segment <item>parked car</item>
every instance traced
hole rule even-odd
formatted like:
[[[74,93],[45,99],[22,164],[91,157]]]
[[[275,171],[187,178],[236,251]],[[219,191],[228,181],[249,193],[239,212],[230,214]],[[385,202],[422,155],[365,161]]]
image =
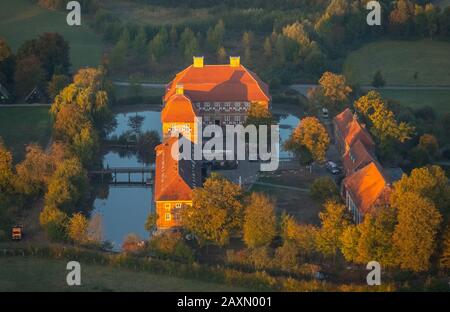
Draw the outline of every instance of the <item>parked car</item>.
[[[337,175],[341,173],[341,171],[337,164],[331,161],[327,161],[326,166],[326,167],[333,175]]]
[[[328,109],[326,108],[322,108],[322,116],[324,119],[328,119],[329,115]]]

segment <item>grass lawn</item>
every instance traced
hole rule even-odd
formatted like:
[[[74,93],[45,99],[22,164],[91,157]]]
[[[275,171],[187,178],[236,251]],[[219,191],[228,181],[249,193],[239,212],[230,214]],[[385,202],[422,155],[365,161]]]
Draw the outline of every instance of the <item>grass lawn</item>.
[[[431,41],[433,40],[428,40],[408,41],[400,41],[384,40],[370,43],[355,51],[350,54],[345,61],[343,71],[350,83],[358,83],[361,85],[371,84],[376,71],[381,70],[382,74],[386,80],[387,85],[399,85],[412,86],[416,85],[427,86],[450,86],[450,42]],[[417,71],[417,79],[414,79],[414,75]]]
[[[191,291],[203,292],[214,291],[245,291],[245,289],[219,284],[203,282],[199,281],[133,271],[118,268],[93,265],[88,265],[81,263],[81,286],[68,287],[66,283],[66,276],[67,272],[66,267],[67,261],[63,260],[54,260],[34,258],[12,257],[0,257],[0,291],[184,291],[182,292]]]
[[[51,121],[48,113],[49,107],[9,107],[11,108],[0,107],[0,137],[2,137],[7,147],[12,150],[16,162],[21,160],[24,158],[26,145],[30,143],[37,143],[44,147],[45,147],[49,139],[51,131]]]
[[[311,198],[308,192],[283,188],[255,184],[252,187],[251,191],[261,192],[267,194],[275,199],[278,212],[286,211],[289,214],[295,217],[300,223],[309,224],[319,224],[318,213],[322,210],[322,206]],[[257,180],[259,182],[275,184],[283,186],[294,187],[308,190],[313,180],[319,176],[307,173],[305,168],[300,168],[302,169],[277,172],[262,176]]]
[[[124,23],[130,22],[145,25],[165,25],[180,24],[204,21],[211,18],[208,8],[193,9],[186,7],[173,7],[175,8],[152,5],[120,0],[110,0],[106,1],[101,1],[99,4],[103,9],[112,13],[119,17]]]
[[[398,101],[402,105],[411,107],[415,109],[424,106],[430,106],[434,108],[436,112],[443,113],[450,112],[450,90],[419,90],[415,91],[411,90],[381,90],[380,92],[384,98]]]
[[[102,54],[102,43],[101,38],[93,33],[87,26],[87,21],[82,19],[82,26],[68,26],[66,20],[66,13],[61,11],[50,11],[40,7],[35,3],[38,1],[20,0],[12,1],[0,1],[0,36],[5,38],[15,52],[24,41],[35,38],[39,35],[45,32],[57,32],[63,36],[69,43],[71,51],[70,54],[72,65],[72,70],[75,71],[81,67],[92,66],[97,66],[100,62]]]

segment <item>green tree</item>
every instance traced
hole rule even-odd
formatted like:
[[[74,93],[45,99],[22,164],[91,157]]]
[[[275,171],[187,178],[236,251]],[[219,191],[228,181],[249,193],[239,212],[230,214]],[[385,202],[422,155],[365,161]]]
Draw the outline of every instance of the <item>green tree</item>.
[[[273,53],[273,49],[271,41],[269,37],[267,37],[264,42],[263,48],[264,50],[264,56],[267,58],[271,58]]]
[[[134,39],[132,43],[131,48],[134,60],[141,65],[142,65],[142,63],[146,61],[145,54],[146,56],[147,48],[147,35],[145,31],[144,27],[140,27],[137,34]]]
[[[154,232],[156,229],[156,227],[158,216],[156,213],[149,213],[146,220],[145,225],[145,230],[149,232],[150,233]]]
[[[317,249],[322,252],[326,256],[333,256],[334,259],[342,246],[342,243],[340,239],[345,229],[349,224],[348,216],[346,214],[346,209],[345,205],[333,201],[329,201],[324,206],[326,211],[318,213],[321,221],[321,227],[316,238]]]
[[[339,198],[339,192],[335,182],[329,177],[321,177],[316,179],[315,179],[310,188],[310,194],[312,198],[321,203],[324,203],[329,200],[334,200]]]
[[[166,29],[163,27],[153,38],[149,43],[149,49],[151,61],[154,62],[158,61],[166,54],[168,46],[168,35]]]
[[[50,205],[45,205],[39,217],[40,223],[45,230],[48,236],[51,240],[60,241],[66,239],[66,228],[68,217],[66,214],[54,206]]]
[[[320,162],[326,160],[326,154],[330,141],[327,131],[325,128],[316,117],[306,117],[301,120],[299,124],[285,143],[285,148],[290,151],[301,157],[305,157],[304,149],[306,149],[311,155],[313,159]]]
[[[243,239],[248,247],[257,247],[270,244],[276,234],[277,227],[274,202],[262,193],[252,193],[248,200],[249,202],[245,210],[243,229]]]
[[[372,83],[372,87],[373,85],[376,89],[377,88],[385,86],[386,82],[380,70],[378,70],[375,74]]]
[[[185,207],[182,212],[182,216],[184,227],[189,231],[196,235],[200,243],[205,243],[209,241],[221,246],[227,244],[231,235],[241,230],[243,217],[242,191],[239,185],[234,184],[228,180],[216,174],[212,174],[205,182],[202,188],[196,188],[193,192],[193,205]]]
[[[207,32],[207,39],[208,47],[209,47],[211,51],[217,51],[220,46],[222,45],[224,36],[225,34],[225,25],[223,21],[219,20],[217,24],[213,27],[209,28]]]
[[[217,54],[218,63],[222,64],[226,62],[227,53],[226,52],[225,48],[222,46],[221,46],[218,51]]]

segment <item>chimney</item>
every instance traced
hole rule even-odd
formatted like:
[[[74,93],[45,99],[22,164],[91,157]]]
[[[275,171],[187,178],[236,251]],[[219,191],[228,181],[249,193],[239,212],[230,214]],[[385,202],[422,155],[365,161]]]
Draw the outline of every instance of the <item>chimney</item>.
[[[202,56],[194,56],[193,59],[193,67],[196,68],[203,68],[204,66],[204,57]]]
[[[179,95],[183,95],[184,93],[184,88],[182,84],[177,84],[176,87],[176,94]]]
[[[230,66],[233,67],[239,67],[240,65],[240,57],[238,56],[231,56],[230,59]]]

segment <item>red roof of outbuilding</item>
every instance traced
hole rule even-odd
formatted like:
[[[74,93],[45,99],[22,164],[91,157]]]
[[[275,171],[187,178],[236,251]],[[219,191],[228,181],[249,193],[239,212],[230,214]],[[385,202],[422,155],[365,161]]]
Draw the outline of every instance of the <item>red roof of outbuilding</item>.
[[[390,192],[390,188],[386,178],[384,177],[382,169],[383,168],[374,161],[363,168],[345,178],[343,182],[347,191],[350,192],[352,198],[355,204],[363,215],[369,211],[378,201],[387,201]]]
[[[185,95],[189,97],[194,102],[234,101],[270,101],[268,85],[261,81],[257,75],[241,65],[235,67],[228,65],[205,65],[202,67],[195,67],[191,65],[176,75],[173,81],[168,84],[164,100],[167,101],[175,94],[176,85],[183,85]]]
[[[343,163],[346,174],[346,176],[375,160],[373,156],[367,149],[363,143],[358,139],[343,156]]]

